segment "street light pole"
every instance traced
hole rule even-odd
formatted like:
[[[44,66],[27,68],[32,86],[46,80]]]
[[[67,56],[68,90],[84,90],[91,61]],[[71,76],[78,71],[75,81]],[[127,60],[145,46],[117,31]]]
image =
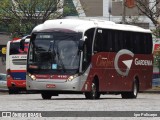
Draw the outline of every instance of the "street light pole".
[[[122,0],[122,5],[123,9],[122,16],[122,23],[125,24],[126,23],[125,19],[126,15],[126,11],[125,0]]]

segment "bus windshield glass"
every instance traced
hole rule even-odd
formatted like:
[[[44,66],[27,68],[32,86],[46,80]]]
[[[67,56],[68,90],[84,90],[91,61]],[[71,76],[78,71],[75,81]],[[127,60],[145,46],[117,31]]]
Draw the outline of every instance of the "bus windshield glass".
[[[18,42],[11,42],[10,45],[10,53],[9,51],[10,55],[15,55],[19,54],[17,55],[23,54],[27,54],[28,48],[28,46],[29,42],[25,42],[25,48],[23,52],[20,48],[20,43]]]
[[[19,42],[16,42],[12,43],[11,41],[10,46],[10,55],[20,54],[19,47]]]
[[[80,56],[78,50],[79,41],[81,37],[78,33],[68,33],[56,32],[54,33],[38,33],[35,38],[31,43],[30,45],[28,67],[30,72],[34,71],[34,73],[47,74],[45,73],[54,74],[60,74],[58,73],[67,74],[73,74],[79,71],[79,66]]]

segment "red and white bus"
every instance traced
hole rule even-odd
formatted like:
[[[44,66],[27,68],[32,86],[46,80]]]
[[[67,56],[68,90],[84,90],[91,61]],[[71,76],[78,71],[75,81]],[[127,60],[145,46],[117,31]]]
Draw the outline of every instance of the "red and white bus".
[[[153,90],[159,90],[160,88],[160,66],[159,68],[160,64],[160,39],[159,38],[155,38],[153,35],[153,49],[154,47],[153,54],[154,59],[153,72],[152,87]]]
[[[68,19],[59,19],[55,20],[49,20],[38,26],[33,29],[31,37],[31,41],[29,47],[29,51],[27,59],[27,65],[26,84],[27,90],[36,91],[40,92],[43,99],[51,99],[51,97],[59,94],[80,93],[85,94],[86,99],[96,99],[100,98],[100,95],[108,93],[113,94],[121,94],[123,98],[136,98],[139,91],[143,91],[152,87],[153,60],[152,49],[152,38],[150,30],[146,30],[142,28],[134,26],[129,25],[117,24],[113,22],[101,20]]]
[[[7,79],[7,86],[9,90],[9,94],[11,94],[18,93],[22,91],[26,91],[26,66],[27,54],[29,43],[29,36],[24,36],[26,37],[15,39],[13,40],[8,42],[7,45],[6,62]]]

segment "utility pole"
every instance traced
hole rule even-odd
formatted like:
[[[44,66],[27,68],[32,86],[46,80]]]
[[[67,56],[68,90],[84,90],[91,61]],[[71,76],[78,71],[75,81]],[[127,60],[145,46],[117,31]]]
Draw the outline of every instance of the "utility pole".
[[[125,24],[127,22],[125,21],[126,15],[126,11],[125,0],[122,0],[122,9],[123,7],[122,16],[122,23]]]

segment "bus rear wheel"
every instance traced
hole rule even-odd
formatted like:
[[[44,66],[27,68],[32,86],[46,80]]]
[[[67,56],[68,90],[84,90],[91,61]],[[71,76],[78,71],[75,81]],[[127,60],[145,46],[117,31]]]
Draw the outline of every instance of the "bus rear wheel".
[[[91,88],[91,91],[90,92],[86,92],[85,95],[86,99],[99,99],[100,97],[100,93],[98,92],[99,88],[98,90],[98,85],[96,81],[94,80],[93,80]]]
[[[42,98],[45,99],[51,99],[52,96],[50,94],[46,93],[41,93]]]
[[[135,80],[133,84],[132,91],[130,92],[125,92],[121,94],[122,98],[127,99],[127,98],[131,98],[132,99],[137,98],[138,92],[138,82],[136,81]]]

